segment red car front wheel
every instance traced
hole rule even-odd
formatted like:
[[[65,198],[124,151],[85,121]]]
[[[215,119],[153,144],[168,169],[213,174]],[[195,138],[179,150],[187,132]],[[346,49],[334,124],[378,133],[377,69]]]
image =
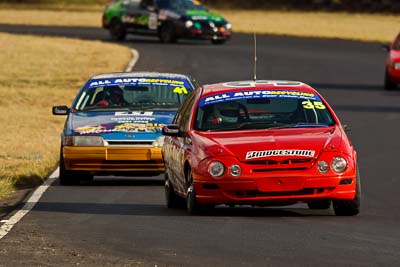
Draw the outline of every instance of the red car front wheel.
[[[386,70],[385,74],[385,78],[384,89],[387,90],[391,90],[396,89],[397,85],[396,83],[392,82],[389,74],[387,70]]]

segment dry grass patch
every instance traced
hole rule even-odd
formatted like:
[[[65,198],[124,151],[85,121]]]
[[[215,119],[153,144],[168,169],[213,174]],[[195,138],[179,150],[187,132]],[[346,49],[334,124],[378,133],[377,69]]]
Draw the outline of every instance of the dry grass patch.
[[[101,20],[102,12],[96,9],[92,11],[88,10],[71,9],[71,7],[67,10],[61,8],[55,7],[48,9],[25,9],[21,8],[13,9],[5,8],[0,5],[0,23],[7,24],[32,25],[41,25],[64,26],[73,26],[96,27],[101,27]]]
[[[248,11],[232,10],[214,10],[225,17],[232,23],[234,32],[239,32],[252,33],[254,28],[257,33],[298,36],[311,37],[336,38],[367,41],[389,42],[392,41],[399,31],[400,17],[393,15],[369,14],[355,14],[335,12],[313,12],[291,11],[258,11],[252,10]]]
[[[0,0],[0,9],[4,9],[27,10],[47,10],[70,11],[102,11],[107,0],[92,1],[78,0],[69,0],[61,1],[57,0],[51,1],[41,1],[40,4],[38,0],[36,3],[33,1],[19,1],[19,3],[15,3],[15,0],[7,0],[9,1]]]
[[[37,183],[43,180],[49,172],[57,163],[59,154],[60,136],[65,117],[56,117],[51,114],[51,106],[59,104],[70,104],[78,90],[89,77],[102,72],[120,71],[124,69],[130,58],[130,53],[129,49],[118,45],[88,41],[60,38],[21,36],[0,33],[0,45],[2,52],[0,56],[0,84],[0,115],[2,124],[0,128],[0,197],[9,193],[16,185]]]

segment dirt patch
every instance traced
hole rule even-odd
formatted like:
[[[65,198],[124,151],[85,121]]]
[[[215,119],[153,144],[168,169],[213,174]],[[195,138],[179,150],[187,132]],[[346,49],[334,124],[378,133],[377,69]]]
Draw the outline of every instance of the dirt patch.
[[[27,188],[23,189],[19,189],[9,195],[5,198],[4,199],[0,199],[0,220],[4,219],[9,214],[14,210],[21,207],[23,204],[23,202],[27,197],[33,190],[33,188]]]

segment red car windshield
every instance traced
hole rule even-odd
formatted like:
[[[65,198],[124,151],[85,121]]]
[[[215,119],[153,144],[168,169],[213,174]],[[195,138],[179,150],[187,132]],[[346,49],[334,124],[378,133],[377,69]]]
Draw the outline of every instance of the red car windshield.
[[[319,97],[307,98],[292,96],[284,96],[270,95],[270,97],[256,97],[252,98],[240,97],[233,99],[228,98],[215,100],[215,98],[206,103],[210,96],[200,100],[194,128],[201,131],[216,130],[231,130],[254,129],[280,128],[293,127],[326,127],[336,124],[329,111]]]

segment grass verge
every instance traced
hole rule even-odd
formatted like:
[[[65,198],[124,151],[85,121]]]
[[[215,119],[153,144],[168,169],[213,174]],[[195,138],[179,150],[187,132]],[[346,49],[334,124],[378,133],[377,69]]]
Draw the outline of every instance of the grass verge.
[[[91,10],[86,7],[79,8],[79,6],[68,6],[68,8],[64,8],[60,6],[40,6],[39,10],[31,6],[23,7],[19,6],[11,8],[8,8],[3,5],[0,5],[0,23],[7,24],[30,25],[40,25],[63,26],[74,26],[97,27],[101,27],[101,10]]]
[[[56,117],[51,114],[51,106],[59,104],[70,104],[78,90],[88,78],[98,73],[123,70],[130,58],[130,52],[128,48],[113,44],[104,43],[99,41],[86,41],[62,38],[22,36],[0,33],[0,62],[4,62],[0,66],[0,114],[2,125],[0,129],[0,198],[4,197],[20,186],[32,186],[41,182],[57,163],[59,154],[60,136],[65,117]]]
[[[359,14],[340,12],[294,11],[244,10],[214,9],[213,11],[220,14],[225,17],[233,24],[233,28],[235,32],[249,33],[255,31],[260,34],[269,34],[310,37],[333,38],[366,41],[391,42],[399,30],[400,17],[395,15],[373,14]],[[101,27],[101,22],[102,6],[96,5],[87,5],[67,4],[62,4],[16,5],[4,4],[0,4],[0,23],[13,24],[40,25],[75,26],[82,26]]]

